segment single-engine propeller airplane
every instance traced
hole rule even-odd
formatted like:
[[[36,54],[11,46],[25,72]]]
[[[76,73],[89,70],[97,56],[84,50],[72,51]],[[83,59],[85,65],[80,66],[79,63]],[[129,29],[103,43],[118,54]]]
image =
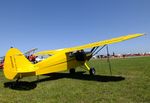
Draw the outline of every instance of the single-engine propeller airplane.
[[[85,67],[88,72],[89,70],[90,75],[94,75],[95,74],[95,70],[94,68],[90,68],[87,64],[87,60],[88,62],[92,57],[92,56],[95,52],[99,51],[105,46],[109,44],[115,43],[138,37],[141,36],[145,35],[143,34],[132,34],[124,36],[123,36],[107,40],[101,41],[96,42],[80,46],[76,46],[76,47],[53,50],[50,50],[38,52],[33,55],[42,55],[46,54],[50,56],[39,62],[34,64],[27,59],[21,51],[16,48],[11,47],[6,54],[4,64],[4,74],[6,78],[11,80],[16,79],[18,80],[24,77],[30,76],[34,76],[46,74],[63,71],[69,70],[71,74],[75,72],[75,68],[79,66],[83,66]],[[91,48],[91,50],[87,52],[83,50],[88,49]],[[102,48],[99,48],[100,47]]]

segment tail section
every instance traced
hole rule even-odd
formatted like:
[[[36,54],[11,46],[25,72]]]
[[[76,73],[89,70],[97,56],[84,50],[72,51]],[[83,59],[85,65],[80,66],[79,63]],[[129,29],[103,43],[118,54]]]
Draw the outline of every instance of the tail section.
[[[4,66],[4,74],[6,78],[11,79],[20,78],[25,76],[34,75],[35,73],[35,68],[34,64],[31,63],[23,54],[22,52],[15,48],[10,48],[10,49],[7,53],[5,57]]]

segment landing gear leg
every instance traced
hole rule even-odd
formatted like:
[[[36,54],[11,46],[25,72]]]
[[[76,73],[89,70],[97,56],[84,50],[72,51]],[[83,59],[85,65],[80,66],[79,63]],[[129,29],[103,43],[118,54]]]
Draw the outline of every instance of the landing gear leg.
[[[39,81],[39,75],[37,75],[37,81]]]
[[[89,71],[90,75],[95,75],[96,71],[94,68],[90,68],[85,61],[84,65],[88,71]]]
[[[16,83],[17,84],[18,83],[20,78],[17,78]]]
[[[16,81],[16,82],[11,85],[11,88],[13,88],[17,86],[19,86],[19,82],[20,78],[18,77]]]
[[[17,85],[19,82],[19,81],[22,77],[21,73],[17,78],[16,83]]]

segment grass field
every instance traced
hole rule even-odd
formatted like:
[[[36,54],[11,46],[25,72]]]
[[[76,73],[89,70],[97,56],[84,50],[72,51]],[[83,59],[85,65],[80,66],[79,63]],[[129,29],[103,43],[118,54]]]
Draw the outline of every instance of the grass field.
[[[14,81],[10,81],[4,78],[2,71],[0,71],[0,103],[150,103],[150,57],[142,57],[138,58],[118,59],[115,59],[111,60],[112,70],[112,76],[110,76],[107,60],[93,60],[89,62],[89,63],[91,67],[95,67],[96,71],[96,75],[94,76],[89,76],[89,73],[82,69],[78,68],[77,69],[77,73],[73,75],[68,74],[67,72],[59,73],[54,74],[50,76],[40,76],[38,81],[36,77],[31,77],[23,78],[20,83],[16,86]]]

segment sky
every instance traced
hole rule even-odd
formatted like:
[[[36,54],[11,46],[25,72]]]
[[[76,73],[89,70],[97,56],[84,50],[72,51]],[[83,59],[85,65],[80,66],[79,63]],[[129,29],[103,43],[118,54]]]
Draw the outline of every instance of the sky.
[[[33,48],[38,48],[38,51],[45,50],[57,49],[69,47],[76,46],[98,41],[109,39],[120,36],[129,34],[138,33],[146,33],[147,35],[137,38],[122,42],[114,44],[109,45],[110,52],[121,53],[133,53],[150,52],[150,5],[150,0],[0,0],[0,56],[4,56],[7,51],[12,46],[19,49],[23,52]],[[102,53],[105,51],[103,49]]]

